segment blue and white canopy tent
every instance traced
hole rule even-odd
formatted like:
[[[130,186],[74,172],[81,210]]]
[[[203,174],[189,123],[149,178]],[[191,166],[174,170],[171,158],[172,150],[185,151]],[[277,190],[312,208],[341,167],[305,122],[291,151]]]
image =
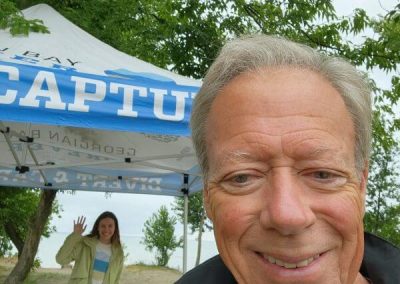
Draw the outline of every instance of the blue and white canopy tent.
[[[27,37],[12,37],[8,31],[0,30],[0,185],[20,187],[35,187],[45,189],[61,189],[187,196],[187,192],[193,193],[202,189],[201,176],[192,146],[188,124],[192,101],[202,82],[172,73],[118,51],[93,37],[70,22],[49,6],[41,4],[22,11],[27,19],[42,19],[51,34],[32,33]],[[186,270],[186,250],[184,249],[184,270]]]

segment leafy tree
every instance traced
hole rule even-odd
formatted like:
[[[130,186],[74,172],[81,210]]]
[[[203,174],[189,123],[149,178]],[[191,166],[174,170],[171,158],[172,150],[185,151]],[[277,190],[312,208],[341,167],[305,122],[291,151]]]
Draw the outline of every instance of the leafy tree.
[[[383,149],[381,148],[374,150],[372,159],[377,162],[372,164],[372,168],[370,168],[370,179],[375,181],[369,184],[368,189],[368,193],[366,202],[367,210],[365,217],[365,229],[368,231],[381,236],[395,244],[400,246],[400,225],[400,198],[398,186],[399,175],[398,172],[388,173],[394,168],[398,168],[399,162],[394,161],[394,157],[399,157],[399,151],[394,150],[390,153],[381,150]]]
[[[11,188],[0,187],[0,257],[11,253],[12,245],[13,244],[17,250],[20,257],[24,246],[24,241],[27,235],[29,227],[29,223],[32,216],[37,208],[40,198],[40,191],[35,189]],[[53,215],[59,217],[60,207],[57,202],[54,202],[52,209],[52,214],[45,224],[42,234],[43,237],[49,237],[51,233],[55,232],[55,227],[51,227],[50,224]]]
[[[207,4],[196,1],[169,0],[161,1],[148,0],[126,1],[113,1],[112,5],[107,1],[88,0],[84,1],[66,1],[48,0],[43,2],[50,4],[79,26],[101,40],[122,51],[150,62],[160,67],[170,69],[182,75],[198,78],[202,78],[205,72],[221,46],[225,37],[224,30],[219,28],[219,19],[224,19],[225,12],[222,8],[215,9],[216,13],[213,13],[215,7],[222,6],[216,1],[211,1]],[[205,9],[210,9],[206,14]],[[34,3],[38,1],[30,1]]]
[[[374,100],[373,151],[370,163],[369,193],[367,203],[365,223],[367,230],[371,230],[386,238],[399,235],[400,220],[393,218],[389,219],[393,224],[383,230],[372,230],[377,226],[375,220],[388,221],[381,216],[394,216],[399,204],[399,190],[391,190],[399,187],[398,171],[395,166],[395,157],[399,140],[400,119],[399,114],[394,111],[399,104],[400,92],[400,79],[398,72],[400,61],[400,3],[394,7],[383,16],[371,19],[362,8],[355,9],[352,15],[343,17],[337,16],[332,0],[273,0],[267,1],[245,0],[223,0],[199,1],[171,0],[159,1],[147,0],[125,1],[121,0],[109,1],[85,0],[70,0],[66,1],[44,0],[62,13],[73,22],[103,41],[122,51],[157,65],[194,78],[202,78],[220,48],[227,39],[246,33],[257,33],[274,34],[307,44],[328,54],[338,55],[346,58],[356,66],[365,71],[380,70],[386,73],[392,85],[388,90],[378,88],[371,78],[371,85],[374,90]],[[26,0],[19,1],[3,0],[3,3],[10,2],[17,3],[20,9],[39,2]],[[384,158],[393,161],[382,165]]]
[[[0,29],[4,29],[9,28],[12,35],[23,35],[27,36],[31,32],[37,32],[48,33],[48,29],[44,26],[42,21],[37,19],[29,20],[25,19],[20,11],[17,7],[15,3],[5,0],[7,1],[0,1]]]
[[[202,237],[202,233],[205,232],[205,229],[211,230],[212,226],[210,222],[207,222],[207,218],[204,210],[202,192],[199,192],[189,196],[188,209],[188,224],[190,225],[190,229],[192,234],[196,231],[198,232],[197,243],[198,241],[197,255],[195,265],[197,266],[200,262],[201,251]],[[177,197],[174,202],[173,209],[178,216],[181,223],[185,222],[184,221],[184,197]]]
[[[22,283],[27,276],[35,261],[35,255],[36,255],[41,236],[45,229],[48,219],[52,212],[52,205],[58,190],[42,190],[40,193],[36,209],[33,211],[31,216],[28,216],[28,227],[24,241],[23,247],[18,259],[17,263],[5,281],[5,284],[9,284]],[[23,206],[21,203],[19,206]]]
[[[177,221],[175,217],[169,215],[167,208],[165,206],[161,206],[157,213],[153,213],[153,215],[145,222],[143,231],[144,235],[143,243],[148,251],[152,252],[156,248],[156,259],[157,265],[162,266],[166,266],[168,262],[170,257],[176,248],[182,246],[182,240],[177,241],[174,233],[175,229],[174,227]]]

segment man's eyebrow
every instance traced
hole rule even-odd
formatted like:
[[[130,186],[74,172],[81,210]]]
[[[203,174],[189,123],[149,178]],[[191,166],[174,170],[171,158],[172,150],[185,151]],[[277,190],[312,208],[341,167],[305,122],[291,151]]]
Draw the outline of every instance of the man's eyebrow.
[[[318,159],[322,158],[324,160],[328,158],[332,160],[333,161],[340,161],[347,158],[343,156],[343,148],[337,145],[333,145],[327,144],[323,144],[311,145],[308,147],[304,148],[300,150],[298,149],[294,150],[293,154],[298,157],[298,158],[303,160]]]
[[[323,146],[320,146],[316,147],[309,147],[311,148],[301,152],[300,151],[296,152],[295,150],[295,154],[297,154],[300,156],[304,156],[304,158],[313,158],[328,154],[333,154],[338,151],[329,147]],[[335,156],[336,155],[333,155],[333,159]]]
[[[335,154],[338,150],[327,146],[319,146],[315,147],[311,146],[308,149],[300,151],[294,151],[294,155],[302,159],[308,159],[317,158],[326,155],[331,155],[333,160],[337,158]],[[239,150],[232,151],[224,151],[221,158],[218,163],[219,165],[228,161],[235,162],[244,162],[258,160],[260,157],[254,155],[248,152]],[[271,156],[271,153],[267,154],[268,153],[263,153],[263,158],[266,158],[267,156]],[[272,155],[273,157],[273,152]]]
[[[223,151],[221,159],[218,160],[217,165],[220,166],[226,163],[227,162],[239,162],[254,161],[255,157],[251,154],[247,152],[238,150],[234,150],[236,151]]]
[[[333,161],[337,161],[342,160],[338,155],[338,149],[335,149],[326,145],[321,145],[311,146],[311,145],[305,149],[303,147],[301,150],[297,149],[293,151],[291,156],[296,158],[300,160],[306,160],[322,158],[325,159],[327,155]],[[233,150],[231,151],[222,151],[222,154],[217,162],[217,167],[231,163],[240,163],[258,161],[264,161],[270,157],[274,156],[274,153],[269,153],[263,152],[261,158],[258,154],[256,155],[247,151],[239,150]]]

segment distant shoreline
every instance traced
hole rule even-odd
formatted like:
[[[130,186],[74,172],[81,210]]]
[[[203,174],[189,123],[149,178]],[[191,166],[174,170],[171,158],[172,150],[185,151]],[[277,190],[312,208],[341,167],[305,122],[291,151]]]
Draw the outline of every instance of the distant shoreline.
[[[156,263],[155,257],[155,253],[147,251],[142,243],[142,236],[136,236],[122,235],[121,240],[124,247],[124,252],[126,256],[125,265],[136,264],[141,263],[139,264],[151,265]],[[56,232],[51,234],[49,238],[43,238],[41,239],[36,257],[41,261],[41,267],[52,268],[60,268],[60,265],[57,264],[55,260],[55,256],[57,252],[62,245],[65,239],[71,232]],[[218,254],[215,241],[203,240],[202,243],[200,262],[203,262],[212,257]],[[168,263],[169,267],[182,271],[183,263],[183,248],[177,248],[172,254]],[[189,239],[188,242],[187,268],[190,269],[194,267],[197,254],[197,241]]]

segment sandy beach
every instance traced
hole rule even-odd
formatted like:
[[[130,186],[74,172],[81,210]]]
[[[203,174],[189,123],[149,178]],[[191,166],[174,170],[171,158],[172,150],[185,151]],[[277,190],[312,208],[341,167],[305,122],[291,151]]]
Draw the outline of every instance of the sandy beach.
[[[182,274],[181,272],[176,270],[162,267],[141,265],[129,265],[124,268],[121,277],[120,284],[139,284],[144,283],[153,284],[170,284],[175,282]],[[53,268],[39,268],[32,272],[31,272],[27,280],[27,283],[54,284],[54,283],[61,284],[67,284],[69,276],[71,272],[71,268],[65,268],[61,269]],[[4,259],[0,259],[0,283],[3,283],[15,264],[15,260]]]

